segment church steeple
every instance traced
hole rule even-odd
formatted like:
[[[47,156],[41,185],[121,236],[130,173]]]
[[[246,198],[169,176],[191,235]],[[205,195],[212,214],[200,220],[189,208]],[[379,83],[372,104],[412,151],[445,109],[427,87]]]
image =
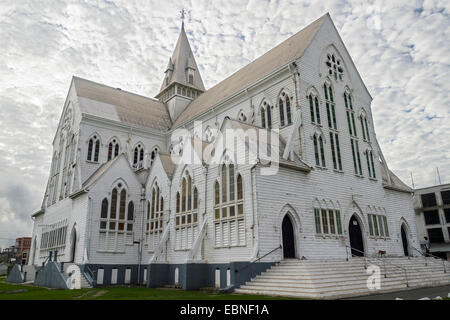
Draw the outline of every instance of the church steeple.
[[[184,9],[181,14],[183,19],[180,33],[173,53],[165,70],[165,76],[159,92],[156,97],[157,98],[168,105],[171,118],[174,121],[187,105],[199,95],[205,91],[204,85],[184,28]]]

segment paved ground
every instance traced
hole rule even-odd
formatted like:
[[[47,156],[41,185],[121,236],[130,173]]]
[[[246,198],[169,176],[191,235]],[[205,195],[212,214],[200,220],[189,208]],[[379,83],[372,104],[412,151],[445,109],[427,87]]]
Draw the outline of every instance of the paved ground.
[[[447,298],[450,291],[450,285],[445,286],[436,287],[428,288],[421,288],[403,291],[388,293],[365,296],[359,297],[348,298],[343,300],[395,300],[396,298],[400,298],[406,300],[417,300],[422,298],[427,297],[431,299],[439,296],[443,298]]]

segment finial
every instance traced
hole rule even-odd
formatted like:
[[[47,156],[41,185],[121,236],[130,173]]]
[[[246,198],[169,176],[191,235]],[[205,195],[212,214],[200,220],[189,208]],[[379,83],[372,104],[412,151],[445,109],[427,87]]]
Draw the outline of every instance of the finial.
[[[184,22],[186,11],[185,9],[184,11],[184,7],[180,12],[181,14],[182,24],[182,28],[184,28]]]

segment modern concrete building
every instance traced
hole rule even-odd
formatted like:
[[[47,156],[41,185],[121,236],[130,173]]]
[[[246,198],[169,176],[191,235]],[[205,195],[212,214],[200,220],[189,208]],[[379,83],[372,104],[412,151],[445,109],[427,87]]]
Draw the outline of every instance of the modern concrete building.
[[[416,214],[416,223],[420,242],[423,243],[425,236],[429,238],[430,244],[430,250],[432,254],[450,260],[450,184],[443,184],[414,190],[414,206]]]

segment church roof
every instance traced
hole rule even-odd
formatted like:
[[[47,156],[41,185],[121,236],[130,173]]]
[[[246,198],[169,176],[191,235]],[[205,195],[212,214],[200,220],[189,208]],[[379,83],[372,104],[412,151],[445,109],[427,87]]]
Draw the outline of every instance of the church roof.
[[[413,192],[414,190],[407,185],[399,178],[389,169],[389,173],[391,180],[391,184],[389,184],[388,177],[386,170],[384,166],[385,165],[380,165],[382,176],[382,178],[383,186],[388,189],[392,189],[398,191],[409,192]]]
[[[168,153],[159,152],[158,155],[160,159],[164,170],[169,178],[170,179],[171,179],[175,171],[176,167],[176,162],[175,164],[172,160],[172,155]]]
[[[177,126],[184,122],[214,106],[268,75],[272,72],[300,58],[319,29],[326,18],[330,15],[327,13],[297,33],[266,53],[230,76],[202,94],[188,105],[175,122],[174,126]]]
[[[170,127],[171,123],[170,117],[164,104],[156,100],[116,88],[111,87],[74,76],[73,81],[77,96],[83,98],[99,102],[101,103],[91,103],[79,98],[80,112],[92,115],[129,124],[163,131],[167,131]]]
[[[183,23],[173,54],[169,61],[166,71],[166,76],[161,86],[160,91],[161,92],[175,82],[190,87],[195,88],[203,92],[205,89],[201,76],[192,51],[184,29],[184,23]],[[193,83],[188,83],[186,70],[189,66],[194,72]],[[167,73],[170,69],[172,73]],[[167,76],[170,79],[166,80]]]

